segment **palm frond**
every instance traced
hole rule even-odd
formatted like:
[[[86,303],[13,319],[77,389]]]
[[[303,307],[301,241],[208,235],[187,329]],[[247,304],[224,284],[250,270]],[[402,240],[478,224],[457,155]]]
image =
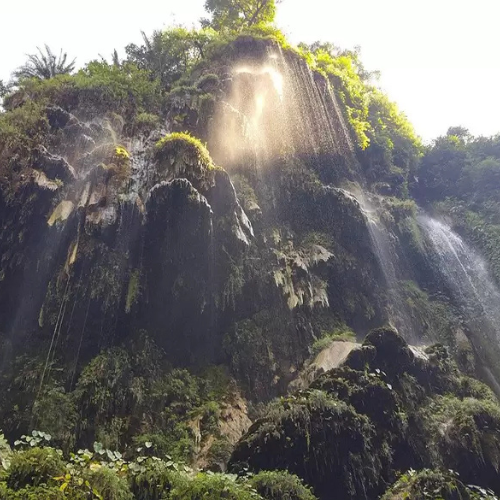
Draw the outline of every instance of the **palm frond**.
[[[13,76],[18,79],[30,78],[49,79],[60,74],[69,74],[74,70],[76,58],[68,63],[68,55],[61,49],[57,57],[46,43],[43,49],[37,47],[38,54],[28,54],[26,63],[13,72]]]

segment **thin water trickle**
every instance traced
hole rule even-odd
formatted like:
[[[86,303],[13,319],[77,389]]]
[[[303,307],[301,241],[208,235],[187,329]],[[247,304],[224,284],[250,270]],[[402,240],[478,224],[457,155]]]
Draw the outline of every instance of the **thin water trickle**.
[[[402,285],[405,275],[399,263],[399,258],[395,246],[394,238],[389,230],[380,219],[377,212],[377,207],[368,198],[364,193],[360,193],[355,196],[365,217],[373,249],[384,277],[386,283],[388,298],[388,312],[390,321],[403,336],[410,342],[419,342],[419,336],[416,330],[409,307],[402,289]]]

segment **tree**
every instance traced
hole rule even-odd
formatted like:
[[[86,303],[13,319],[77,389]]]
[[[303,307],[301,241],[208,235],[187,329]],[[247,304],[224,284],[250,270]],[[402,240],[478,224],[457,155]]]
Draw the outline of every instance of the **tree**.
[[[75,58],[70,62],[67,61],[68,58],[67,53],[63,53],[61,48],[58,58],[46,44],[45,47],[45,53],[37,46],[38,54],[31,54],[27,55],[28,59],[26,63],[18,68],[12,75],[17,79],[33,78],[42,79],[49,79],[58,75],[71,73],[75,67]]]
[[[142,31],[144,44],[139,46],[131,44],[126,47],[126,51],[129,61],[135,64],[141,69],[149,70],[153,76],[161,81],[162,86],[168,89],[180,78],[185,75],[195,64],[204,58],[204,49],[213,37],[214,31],[209,29],[189,30],[181,27],[177,27],[162,32],[157,30],[149,37]]]
[[[435,140],[434,145],[428,149],[426,153],[423,157],[418,170],[418,192],[414,194],[427,201],[433,201],[456,195],[458,191],[459,181],[467,164],[467,150],[463,141],[455,135],[446,135]]]
[[[0,80],[0,99],[6,96],[9,92],[11,87],[8,83],[4,83],[4,81],[2,80]]]
[[[205,9],[211,16],[211,20],[202,20],[202,24],[209,26],[219,31],[225,28],[232,30],[239,30],[261,24],[269,24],[274,21],[276,12],[276,0],[206,0],[205,5]]]

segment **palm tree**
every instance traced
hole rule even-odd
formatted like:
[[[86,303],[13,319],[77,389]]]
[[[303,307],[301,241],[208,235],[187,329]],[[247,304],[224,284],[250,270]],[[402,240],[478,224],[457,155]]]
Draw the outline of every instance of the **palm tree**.
[[[53,53],[49,47],[45,43],[45,53],[37,46],[38,54],[27,54],[28,59],[26,63],[18,68],[12,75],[17,79],[31,78],[44,79],[49,79],[60,74],[69,74],[75,69],[75,58],[71,62],[67,62],[67,54],[62,52],[62,48],[58,57]]]

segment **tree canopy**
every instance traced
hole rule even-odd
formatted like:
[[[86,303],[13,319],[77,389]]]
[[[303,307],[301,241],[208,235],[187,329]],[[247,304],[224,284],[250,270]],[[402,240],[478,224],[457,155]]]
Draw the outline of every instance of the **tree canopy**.
[[[275,0],[206,0],[205,4],[205,8],[211,16],[211,20],[203,20],[203,24],[218,30],[225,29],[236,30],[244,28],[248,28],[260,24],[266,24],[274,22],[276,11],[276,4]]]
[[[203,58],[206,45],[210,42],[214,35],[213,29],[189,30],[183,27],[177,27],[164,31],[155,30],[149,38],[143,31],[142,35],[144,44],[140,45],[131,44],[126,47],[129,62],[136,64],[138,68],[151,71],[153,77],[159,79],[163,87],[168,88],[177,80],[187,73],[193,66]]]

